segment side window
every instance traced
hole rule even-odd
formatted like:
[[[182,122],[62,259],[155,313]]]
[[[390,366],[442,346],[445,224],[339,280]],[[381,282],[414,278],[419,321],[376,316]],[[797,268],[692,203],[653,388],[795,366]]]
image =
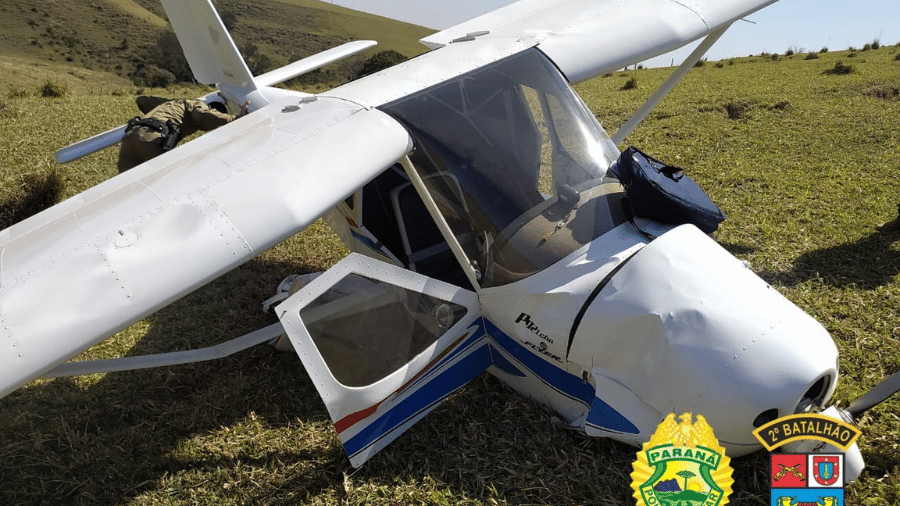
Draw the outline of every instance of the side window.
[[[351,272],[300,311],[300,316],[328,369],[337,381],[346,387],[361,387],[373,384],[397,370],[436,341],[451,327],[467,314],[466,308],[422,293],[379,281]]]

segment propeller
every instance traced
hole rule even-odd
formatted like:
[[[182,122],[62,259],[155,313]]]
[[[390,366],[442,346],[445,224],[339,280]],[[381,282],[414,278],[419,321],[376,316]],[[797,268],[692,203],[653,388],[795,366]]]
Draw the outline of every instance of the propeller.
[[[900,371],[898,371],[877,385],[851,404],[845,411],[852,416],[854,420],[858,419],[864,412],[886,400],[892,396],[900,390]]]
[[[900,390],[900,370],[881,382],[845,409],[840,409],[833,405],[820,412],[820,414],[843,422],[852,423],[860,417],[868,410],[888,399]],[[843,451],[845,455],[844,468],[845,483],[852,483],[858,478],[865,466],[861,451],[855,442],[847,450],[842,450],[831,444],[809,439],[789,442],[783,446],[783,450],[789,453],[830,453]]]

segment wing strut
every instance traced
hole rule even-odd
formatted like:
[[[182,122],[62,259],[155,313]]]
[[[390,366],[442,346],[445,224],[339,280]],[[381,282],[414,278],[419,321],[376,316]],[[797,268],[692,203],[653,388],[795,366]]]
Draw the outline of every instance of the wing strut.
[[[686,74],[702,57],[710,48],[725,32],[731,25],[729,24],[709,34],[701,43],[653,94],[611,138],[616,145],[620,144],[637,126],[665,97],[680,81]]]
[[[276,323],[239,337],[213,346],[191,350],[148,355],[99,360],[82,361],[65,363],[48,372],[41,377],[45,378],[64,377],[152,368],[193,363],[223,358],[262,343],[270,341],[285,333],[282,323]]]

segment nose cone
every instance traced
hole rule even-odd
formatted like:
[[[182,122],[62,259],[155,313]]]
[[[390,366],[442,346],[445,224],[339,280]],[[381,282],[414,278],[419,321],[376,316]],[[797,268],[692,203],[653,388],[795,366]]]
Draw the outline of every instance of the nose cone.
[[[772,419],[794,413],[800,403],[822,404],[832,394],[837,376],[837,350],[829,334],[819,323],[795,306],[707,236],[692,226],[682,226],[656,239],[630,259],[600,292],[587,310],[575,334],[569,359],[630,389],[642,401],[659,414],[691,412],[704,415],[731,456],[744,454],[760,448],[751,431],[757,426]],[[639,427],[642,434],[652,434],[656,427]],[[596,395],[603,400],[602,389]]]

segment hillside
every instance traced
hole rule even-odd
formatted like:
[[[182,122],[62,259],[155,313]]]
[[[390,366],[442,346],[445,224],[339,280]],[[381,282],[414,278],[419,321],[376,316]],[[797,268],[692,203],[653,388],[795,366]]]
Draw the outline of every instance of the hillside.
[[[0,75],[0,96],[19,90],[30,88],[49,79],[83,90],[94,91],[132,85],[141,72],[165,59],[172,58],[172,44],[162,36],[171,32],[160,3],[156,0],[73,0],[65,2],[31,2],[24,0],[6,0],[0,6],[0,67],[26,69]],[[377,51],[392,49],[411,57],[426,50],[417,40],[432,32],[427,29],[345,9],[313,0],[263,0],[255,2],[220,0],[215,4],[237,44],[251,63],[262,62],[257,74],[351,40],[370,39],[380,42],[377,48],[324,69],[308,81],[336,82],[345,79],[360,62]]]
[[[396,505],[633,504],[630,473],[637,449],[559,427],[552,414],[485,374],[468,384],[359,469],[351,468],[323,403],[296,356],[259,346],[220,360],[158,369],[36,381],[0,400],[0,504],[150,505],[171,504],[239,504]],[[687,171],[728,216],[713,238],[777,290],[826,327],[840,351],[840,379],[832,401],[844,406],[900,367],[900,235],[886,236],[874,231],[875,225],[896,215],[900,181],[900,45],[853,51],[835,48],[822,54],[765,55],[704,64],[693,71],[625,141]],[[8,186],[26,174],[57,170],[69,197],[115,175],[115,149],[107,149],[63,166],[52,161],[55,149],[119,124],[134,110],[134,90],[124,69],[106,69],[103,54],[140,54],[135,47],[119,49],[125,33],[79,31],[83,48],[69,63],[59,43],[10,50],[9,41],[29,39],[10,31],[9,16],[35,17],[30,3],[6,0],[0,10],[0,52],[11,51],[1,61],[0,86],[14,86],[28,93],[0,94],[0,179]],[[326,269],[346,253],[333,234],[320,223],[80,355],[83,360],[205,347],[273,323],[275,317],[259,309],[286,275]],[[900,395],[864,415],[860,443],[868,467],[858,482],[846,488],[846,504],[900,505]],[[671,68],[617,72],[577,85],[576,89],[611,134],[671,74]],[[308,12],[309,0],[269,1],[239,10],[236,2],[220,2],[240,13],[234,32],[288,60],[273,44],[299,34],[277,15],[331,16],[330,6]],[[729,504],[744,506],[770,504],[770,455],[760,452],[733,460],[735,485]],[[152,42],[154,16],[162,15],[151,0],[130,3],[130,15],[110,1],[69,1],[88,10],[81,27],[127,20]],[[25,80],[39,71],[82,83],[61,97],[40,97]],[[387,33],[382,20],[350,16],[341,20],[356,35],[370,24]],[[68,5],[60,1],[35,5],[41,19],[32,37],[48,38],[44,6]],[[308,39],[344,41],[337,24]],[[61,34],[63,13],[48,14]]]

